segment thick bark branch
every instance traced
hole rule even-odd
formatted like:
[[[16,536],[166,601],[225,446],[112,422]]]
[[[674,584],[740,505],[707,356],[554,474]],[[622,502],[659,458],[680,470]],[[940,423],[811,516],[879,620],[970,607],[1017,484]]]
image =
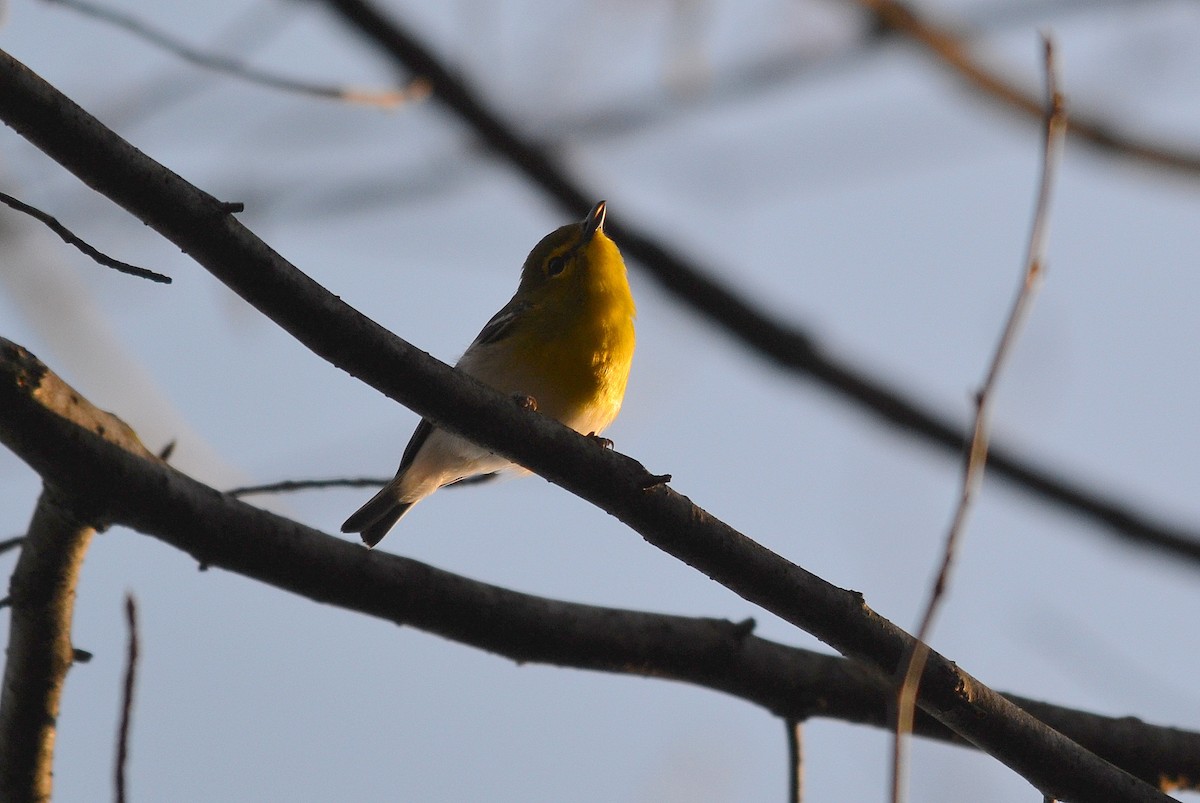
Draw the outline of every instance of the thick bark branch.
[[[50,481],[39,499],[10,582],[11,622],[0,705],[0,800],[49,801],[51,793],[56,724],[65,677],[74,660],[71,632],[75,593],[85,554],[96,529],[104,523],[103,504],[94,505],[64,494]],[[109,443],[136,461],[151,457],[130,429],[117,417],[98,409],[22,351],[10,351],[7,341],[0,340],[4,358],[20,354],[17,364],[5,359],[7,380],[17,383],[27,402],[52,411],[64,430],[88,442]],[[24,444],[46,449],[52,455],[61,444],[54,442],[37,443],[38,432],[22,431],[13,435]],[[74,466],[84,476],[98,469],[93,461]]]
[[[40,497],[16,567],[10,581],[11,623],[0,705],[0,800],[48,802],[51,798],[56,724],[65,677],[74,660],[70,634],[77,580],[94,528],[80,523],[48,487]]]
[[[848,657],[855,657],[891,676],[912,644],[911,636],[867,607],[861,594],[836,587],[767,550],[665,486],[656,484],[642,465],[520,405],[425,354],[352,309],[291,265],[233,218],[227,207],[141,153],[7,54],[0,52],[0,118],[99,192],[113,199],[180,247],[224,283],[317,354],[427,418],[526,467],[621,519],[651,544],[698,569],[737,594],[818,637]],[[1068,801],[1166,801],[1165,796],[1055,732],[936,653],[932,653],[922,679],[918,705],[961,736],[1013,768],[1043,792]],[[71,487],[71,497],[88,494],[88,488]],[[269,551],[269,540],[257,545]]]
[[[21,348],[0,340],[0,439],[56,487],[102,505],[106,519],[133,527],[185,551],[204,565],[224,568],[313,600],[414,627],[524,663],[534,662],[685,682],[736,696],[786,719],[798,721],[823,717],[888,729],[893,687],[878,673],[854,661],[782,645],[753,635],[753,623],[664,615],[564,602],[524,594],[461,577],[409,559],[363,548],[250,506],[182,475],[131,441],[113,442],[97,436],[95,422],[106,419],[72,414],[91,405]],[[1009,695],[1014,702],[1124,769],[1154,784],[1165,778],[1191,789],[1200,775],[1200,734],[1149,725],[1132,718],[1110,718]],[[916,720],[916,734],[959,744],[966,743],[926,713]],[[107,424],[107,432],[124,426]]]
[[[707,269],[643,231],[611,216],[606,226],[625,254],[638,262],[667,292],[755,352],[781,368],[812,379],[894,427],[928,441],[959,457],[969,442],[958,424],[921,403],[907,392],[829,352],[810,331],[772,317]],[[436,99],[472,129],[495,152],[571,215],[582,215],[601,194],[587,191],[546,153],[505,121],[462,76],[455,73],[412,32],[365,0],[323,0],[340,17],[400,67],[429,82]],[[1043,499],[1099,523],[1107,533],[1134,545],[1157,549],[1200,564],[1200,532],[1159,519],[1118,498],[1117,494],[1050,472],[1001,444],[992,444],[988,471]],[[1034,112],[1041,115],[1040,105],[1032,102]]]

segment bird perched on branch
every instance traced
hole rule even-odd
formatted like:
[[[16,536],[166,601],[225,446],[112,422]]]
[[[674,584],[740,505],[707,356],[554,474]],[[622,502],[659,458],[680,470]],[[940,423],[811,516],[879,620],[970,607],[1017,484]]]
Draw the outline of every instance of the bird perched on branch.
[[[530,398],[538,411],[584,434],[597,435],[615,419],[621,407],[635,345],[635,308],[620,251],[603,230],[606,206],[601,200],[580,223],[565,225],[541,239],[526,259],[515,296],[486,324],[455,366],[501,392]],[[359,532],[365,545],[374,547],[414,504],[445,485],[512,467],[510,461],[422,419],[408,443],[395,478],[344,522],[342,532]]]

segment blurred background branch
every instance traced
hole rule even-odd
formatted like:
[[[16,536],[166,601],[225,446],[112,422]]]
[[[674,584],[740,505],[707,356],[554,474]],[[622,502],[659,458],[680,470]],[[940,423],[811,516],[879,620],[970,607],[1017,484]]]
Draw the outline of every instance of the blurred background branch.
[[[172,34],[156,28],[133,14],[125,13],[108,6],[81,0],[45,0],[109,24],[165,50],[193,65],[276,90],[325,99],[393,109],[405,103],[423,99],[428,93],[427,88],[419,81],[412,82],[408,87],[386,90],[355,88],[304,81],[253,67],[240,60],[208,53],[187,44]]]
[[[917,12],[914,6],[892,0],[851,0],[856,4],[870,11],[881,27],[898,32],[920,46],[946,68],[965,81],[977,96],[1019,113],[1032,120],[1040,120],[1044,112],[1043,105],[1036,94],[996,71],[985,66],[971,54],[968,38],[934,22]],[[1140,139],[1122,131],[1114,123],[1089,115],[1085,111],[1073,110],[1068,125],[1068,133],[1080,142],[1119,158],[1129,159],[1175,174],[1200,174],[1200,153]]]

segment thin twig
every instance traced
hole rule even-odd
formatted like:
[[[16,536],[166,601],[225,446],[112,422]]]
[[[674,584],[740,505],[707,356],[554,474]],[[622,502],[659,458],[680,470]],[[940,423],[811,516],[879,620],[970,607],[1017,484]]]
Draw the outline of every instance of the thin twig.
[[[240,497],[257,494],[278,493],[283,493],[314,489],[337,488],[360,488],[364,487],[379,488],[387,483],[388,479],[364,477],[360,478],[340,478],[321,480],[291,480],[254,486],[239,487],[226,491],[229,496]]]
[[[803,797],[803,720],[785,719],[785,725],[787,733],[789,772],[789,788],[788,799],[789,803],[802,803]]]
[[[12,208],[33,217],[43,223],[67,243],[75,247],[100,264],[114,269],[120,272],[157,282],[168,284],[173,281],[170,277],[111,258],[91,246],[68,229],[52,216],[9,195],[0,192],[0,201]]]
[[[25,536],[16,536],[0,542],[0,555],[15,548],[22,544],[25,540]]]
[[[945,597],[960,538],[982,481],[987,461],[989,420],[994,389],[1043,274],[1045,243],[1053,180],[1066,128],[1066,106],[1059,87],[1053,40],[1043,35],[1046,88],[1043,149],[1040,179],[1022,281],[982,386],[976,395],[972,440],[966,454],[960,497],[947,534],[940,566],[916,635],[911,657],[902,665],[906,667],[897,697],[897,722],[892,761],[892,802],[899,803],[903,798],[904,751],[905,737],[911,732],[920,678],[929,655],[928,641],[936,616]]]
[[[362,477],[358,478],[338,478],[322,480],[289,480],[260,485],[239,487],[225,491],[231,496],[239,498],[251,495],[273,493],[285,493],[316,489],[341,488],[380,488],[388,482],[391,478],[381,478]],[[473,486],[490,482],[498,478],[503,472],[492,472],[487,474],[465,478],[449,484],[446,488],[455,488]]]
[[[422,100],[429,95],[429,85],[421,79],[413,80],[407,87],[387,90],[370,90],[307,82],[250,66],[238,60],[206,53],[187,44],[170,34],[155,28],[132,15],[83,0],[47,0],[118,27],[197,66],[230,75],[246,81],[275,89],[327,99],[386,108],[395,108],[406,103]]]
[[[121,715],[119,725],[115,771],[115,803],[126,803],[126,767],[128,759],[128,747],[139,647],[136,600],[131,593],[126,595],[125,609],[129,633],[125,675],[123,687]]]
[[[881,25],[904,35],[924,48],[948,68],[982,92],[983,97],[1018,111],[1031,118],[1040,118],[1045,110],[1039,99],[1013,81],[986,67],[973,57],[966,42],[948,28],[940,26],[923,17],[911,7],[895,0],[852,0],[858,5],[870,11]],[[1115,129],[1103,120],[1073,114],[1067,127],[1068,133],[1086,143],[1102,150],[1158,167],[1195,174],[1200,173],[1200,154],[1138,139]]]

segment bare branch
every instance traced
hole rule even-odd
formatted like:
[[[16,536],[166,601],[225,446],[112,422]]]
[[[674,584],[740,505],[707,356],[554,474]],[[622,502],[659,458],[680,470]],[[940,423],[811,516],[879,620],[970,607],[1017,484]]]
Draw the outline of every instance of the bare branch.
[[[320,480],[288,480],[253,486],[238,487],[224,492],[238,498],[251,495],[274,493],[287,493],[317,489],[342,488],[379,488],[386,484],[390,478],[359,477],[361,478],[336,478]],[[449,484],[446,488],[454,488],[474,486],[495,480],[503,472],[494,472],[486,474],[470,477]],[[669,481],[670,477],[658,478],[665,482]]]
[[[1053,42],[1049,37],[1043,37],[1046,90],[1041,173],[1021,283],[982,385],[977,393],[971,442],[965,455],[961,492],[945,541],[941,562],[917,631],[914,650],[902,675],[897,697],[897,720],[892,759],[892,803],[900,803],[903,798],[904,739],[912,727],[919,682],[930,650],[928,644],[935,619],[949,586],[952,567],[967,519],[982,482],[987,462],[991,403],[1000,373],[1014,344],[1043,273],[1045,242],[1053,182],[1067,126],[1065,99],[1059,90],[1058,73]]]
[[[218,201],[151,160],[8,55],[0,52],[0,118],[90,185],[123,206],[180,247],[215,276],[318,355],[435,423],[530,469],[617,517],[651,544],[704,573],[736,593],[884,673],[897,672],[913,638],[870,610],[860,594],[840,589],[780,557],[713,517],[664,484],[651,485],[653,478],[643,465],[520,405],[509,398],[438,361],[369,320],[295,268],[222,209]],[[1131,800],[1164,801],[1166,797],[1051,730],[935,652],[931,653],[918,704],[942,723],[1014,769],[1041,790],[1083,800],[1111,796],[1115,790]],[[130,524],[156,504],[168,491],[159,486],[141,493]],[[28,439],[19,430],[1,433],[16,452]],[[69,493],[93,499],[95,486],[70,484]],[[50,471],[54,466],[43,462],[34,469]]]
[[[238,498],[251,495],[275,493],[284,493],[315,489],[342,488],[378,488],[387,483],[389,479],[360,477],[361,478],[339,478],[320,480],[289,480],[253,486],[245,486],[232,489],[225,492],[229,495]]]
[[[789,771],[789,790],[788,799],[789,803],[803,803],[803,780],[804,776],[803,753],[803,722],[786,718],[784,722],[787,732]]]
[[[52,216],[7,194],[0,193],[0,201],[12,208],[22,212],[42,222],[67,243],[75,247],[101,265],[112,268],[120,272],[157,282],[168,284],[172,281],[170,277],[111,258],[91,246],[68,229]]]
[[[740,341],[745,346],[785,370],[810,378],[868,411],[886,423],[939,446],[956,456],[961,455],[969,442],[957,423],[916,400],[913,396],[827,351],[809,331],[772,317],[708,271],[648,234],[611,215],[605,227],[628,256],[635,260],[675,298]],[[401,66],[428,80],[435,98],[467,124],[501,157],[572,215],[582,215],[600,193],[586,190],[550,157],[505,122],[458,73],[451,70],[411,32],[364,0],[324,0],[342,19]],[[1162,551],[1200,565],[1200,532],[1156,519],[1108,490],[1088,487],[1078,481],[1051,472],[999,445],[993,445],[989,462],[992,473],[1045,500],[1068,509],[1102,526],[1108,533],[1129,544]]]
[[[126,771],[128,759],[128,748],[139,648],[136,602],[132,594],[126,594],[125,609],[129,633],[126,662],[126,669],[122,691],[122,702],[117,744],[117,755],[115,765],[115,803],[126,803]]]
[[[192,47],[170,34],[153,27],[134,16],[84,0],[47,0],[122,29],[199,67],[227,74],[245,81],[279,90],[321,98],[385,108],[394,108],[407,103],[425,99],[429,94],[429,86],[419,79],[414,81],[406,88],[387,90],[368,90],[307,82],[252,67],[237,60],[206,53]]]
[[[870,11],[881,25],[898,32],[920,45],[943,65],[978,90],[983,98],[1019,112],[1031,119],[1042,119],[1044,106],[1034,93],[1030,93],[1013,81],[984,66],[972,56],[966,43],[955,33],[924,18],[910,6],[893,0],[852,0],[856,4]],[[1117,131],[1108,123],[1073,113],[1067,129],[1068,133],[1082,142],[1101,150],[1151,166],[1185,173],[1200,174],[1200,154],[1172,148],[1166,145],[1144,141]]]
[[[39,498],[20,557],[10,581],[11,621],[0,706],[0,800],[47,802],[51,799],[56,722],[66,675],[75,660],[70,633],[76,586],[86,550],[95,531],[92,526],[83,523],[54,490],[47,488]]]
[[[24,351],[0,339],[0,439],[54,486],[62,486],[103,501],[113,522],[129,525],[187,552],[204,565],[218,566],[310,599],[430,632],[525,664],[533,662],[685,682],[733,695],[795,722],[823,716],[888,729],[894,690],[891,680],[862,663],[782,645],[754,636],[753,623],[664,615],[564,602],[516,592],[456,575],[410,559],[361,547],[248,505],[182,475],[131,442],[105,440],[96,430],[117,431],[123,426],[116,418],[97,418],[90,403]],[[1176,787],[1195,788],[1200,778],[1200,734],[1149,725],[1130,717],[1112,719],[1010,695],[1012,702],[1109,760],[1153,784],[1167,778]],[[966,744],[928,714],[918,713],[915,734]]]

